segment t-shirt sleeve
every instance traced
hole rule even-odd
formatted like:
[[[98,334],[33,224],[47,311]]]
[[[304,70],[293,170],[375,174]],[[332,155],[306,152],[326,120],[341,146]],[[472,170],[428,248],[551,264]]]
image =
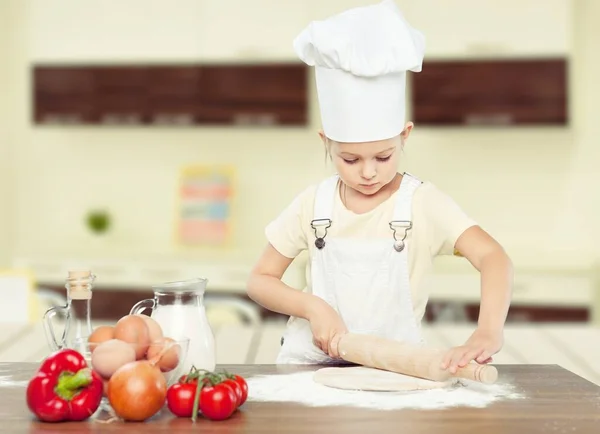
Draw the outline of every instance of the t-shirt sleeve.
[[[422,186],[421,204],[423,214],[427,223],[427,230],[431,252],[433,256],[444,255],[451,255],[455,254],[455,243],[462,233],[469,228],[477,224],[449,195],[441,191],[434,184],[427,183]]]
[[[281,254],[289,258],[294,258],[299,255],[302,251],[307,249],[307,237],[306,226],[311,223],[304,220],[309,218],[309,210],[312,209],[316,188],[313,186],[306,189],[295,197],[293,201],[273,220],[268,224],[265,230],[266,237],[269,243]]]

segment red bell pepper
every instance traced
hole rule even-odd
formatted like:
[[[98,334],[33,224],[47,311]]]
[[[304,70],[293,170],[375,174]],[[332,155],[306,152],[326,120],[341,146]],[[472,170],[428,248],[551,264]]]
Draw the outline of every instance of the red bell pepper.
[[[42,363],[33,377],[28,384],[26,396],[29,410],[41,420],[46,422],[79,421],[89,418],[99,407],[103,393],[103,382],[101,378],[96,372],[89,368],[87,362],[80,353],[72,349],[64,349],[55,352],[47,357]]]

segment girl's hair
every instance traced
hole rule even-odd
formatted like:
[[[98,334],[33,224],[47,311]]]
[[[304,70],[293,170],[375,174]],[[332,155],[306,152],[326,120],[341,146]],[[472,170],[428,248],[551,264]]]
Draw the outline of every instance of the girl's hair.
[[[326,135],[325,138],[325,144],[324,142],[325,150],[325,162],[327,162],[327,158],[329,158],[329,160],[332,160],[331,149],[332,142]]]
[[[327,161],[328,156],[331,161],[332,159],[331,148],[333,141],[326,136],[325,137],[325,144],[324,142],[325,150],[325,162],[328,162]],[[405,140],[406,139],[402,136],[403,132],[398,136],[400,139],[400,151],[402,152],[404,148]]]

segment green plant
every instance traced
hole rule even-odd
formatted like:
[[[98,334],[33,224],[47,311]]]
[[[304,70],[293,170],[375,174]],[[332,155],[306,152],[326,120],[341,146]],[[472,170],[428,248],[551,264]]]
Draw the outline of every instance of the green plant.
[[[93,210],[87,213],[86,219],[87,225],[90,230],[95,233],[100,234],[106,232],[110,228],[111,220],[109,213],[107,211],[99,210]]]

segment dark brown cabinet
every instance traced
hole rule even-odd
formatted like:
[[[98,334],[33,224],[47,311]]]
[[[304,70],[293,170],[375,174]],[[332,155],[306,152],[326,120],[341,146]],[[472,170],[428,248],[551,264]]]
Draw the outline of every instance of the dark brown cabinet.
[[[93,100],[96,93],[95,86],[95,76],[92,70],[88,68],[36,68],[34,71],[33,80],[35,84],[34,97],[34,119],[36,123],[46,123],[77,124],[94,122],[96,115],[96,111]]]
[[[105,124],[138,124],[145,122],[147,114],[146,110],[147,90],[151,84],[148,80],[148,70],[143,68],[113,67],[100,70],[93,70],[95,87],[94,100],[94,105],[98,122]]]
[[[199,118],[197,113],[199,102],[198,97],[200,86],[200,68],[188,67],[162,66],[150,68],[148,72],[148,81],[153,84],[147,88],[146,109],[148,113],[147,121],[152,124],[183,125],[190,125],[196,123]]]
[[[234,69],[215,66],[202,67],[201,74],[199,100],[199,118],[201,123],[228,123],[232,121],[230,113],[235,113],[233,117],[234,123],[243,124],[260,124],[264,125],[283,124],[307,123],[307,94],[306,69],[292,65],[269,68],[248,65]]]
[[[510,307],[507,317],[507,323],[566,322],[564,323],[583,322],[589,322],[592,318],[592,307],[570,306],[549,306],[523,305],[517,304]],[[459,301],[455,302],[436,300],[430,300],[427,306],[424,319],[428,322],[446,321],[463,322],[465,321],[475,323],[478,321],[480,307],[478,303],[464,303]]]
[[[568,121],[568,65],[565,59],[504,59],[498,60],[431,61],[424,63],[422,72],[410,74],[411,86],[413,119],[416,125],[449,126],[481,125],[485,126],[526,125],[566,125]]]
[[[308,121],[308,67],[303,63],[293,64],[238,65],[233,64],[215,65],[146,65],[124,66],[35,66],[33,72],[34,123],[39,124],[146,125],[220,125],[233,124],[256,125],[306,125]]]

